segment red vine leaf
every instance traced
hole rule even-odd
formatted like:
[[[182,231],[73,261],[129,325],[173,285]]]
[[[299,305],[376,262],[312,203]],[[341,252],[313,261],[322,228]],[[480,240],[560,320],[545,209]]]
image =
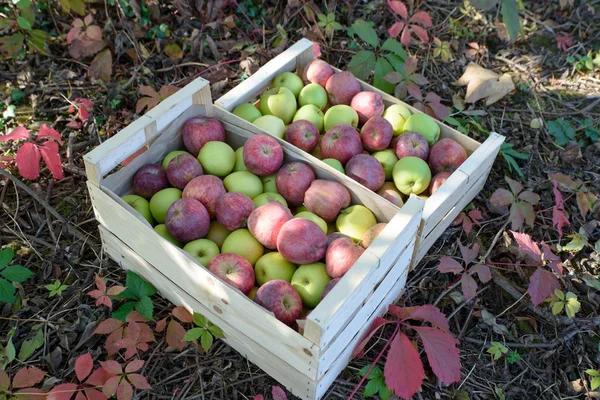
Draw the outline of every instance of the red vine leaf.
[[[174,320],[171,320],[168,325],[166,335],[166,340],[168,345],[173,348],[180,351],[185,347],[186,343],[183,339],[186,333],[186,331],[180,323]]]
[[[140,390],[145,390],[152,389],[152,388],[145,377],[139,374],[130,374],[126,376],[129,381],[130,381],[133,386]]]
[[[113,318],[109,318],[109,319],[102,321],[94,331],[94,334],[109,334],[113,332],[119,328],[123,326],[123,322],[119,320]]]
[[[273,399],[274,400],[287,400],[287,396],[282,388],[278,386],[273,386],[271,391]]]
[[[43,378],[47,373],[36,367],[24,367],[17,372],[13,378],[13,388],[25,388],[33,386],[41,382]]]
[[[77,378],[81,383],[91,373],[93,366],[94,362],[89,352],[78,357],[75,363],[75,368],[74,368]]]
[[[414,395],[421,386],[425,374],[423,368],[422,362],[417,351],[404,333],[398,332],[396,336],[393,338],[388,352],[384,370],[385,381],[390,390],[403,399],[408,400]]]
[[[23,178],[27,179],[34,180],[39,176],[40,170],[40,164],[41,156],[40,151],[37,145],[31,142],[26,142],[17,150],[16,161],[19,172]]]
[[[363,357],[364,353],[363,352],[364,348],[380,327],[386,324],[391,323],[396,323],[393,321],[389,321],[385,319],[380,317],[376,317],[368,331],[366,332],[364,338],[357,345],[352,354],[352,358],[359,357]]]
[[[6,142],[12,140],[29,139],[30,137],[29,132],[25,127],[21,126],[18,126],[12,130],[9,134],[5,135],[0,135],[0,142]]]
[[[419,335],[423,344],[430,365],[433,371],[443,384],[448,385],[452,383],[460,381],[460,374],[461,370],[459,350],[456,346],[459,342],[449,334],[434,328],[421,326],[419,327],[411,326]],[[414,364],[409,364],[412,368]]]
[[[101,361],[100,363],[103,369],[109,374],[114,376],[119,375],[121,375],[123,372],[121,365],[121,364],[116,361],[112,360],[108,360],[103,362]]]
[[[467,273],[464,273],[461,278],[461,286],[464,297],[466,302],[472,299],[476,295],[477,287],[477,283],[472,276]]]
[[[550,248],[546,243],[542,242],[541,244],[543,256],[544,256],[544,261],[546,261],[548,266],[556,272],[557,274],[562,275],[563,273],[563,269],[562,260],[558,256],[554,254]]]
[[[525,254],[532,260],[537,263],[541,264],[542,260],[542,255],[538,246],[531,238],[528,234],[520,233],[510,230],[517,243],[520,250]]]
[[[60,384],[56,386],[48,393],[47,400],[69,400],[74,393],[78,392],[79,385],[72,383],[63,383],[65,384]]]
[[[391,9],[402,17],[402,18],[407,19],[408,17],[408,12],[405,4],[398,0],[388,0],[388,5]]]
[[[143,366],[145,362],[144,360],[136,359],[130,362],[129,362],[125,368],[125,373],[127,374],[139,371]]]
[[[449,257],[441,257],[439,265],[437,266],[437,270],[442,273],[452,273],[457,274],[463,272],[464,268],[460,263],[453,258]]]
[[[537,306],[543,302],[547,298],[554,293],[555,289],[560,289],[560,283],[553,273],[545,269],[538,267],[530,278],[530,282],[528,288],[528,293],[530,294],[533,304]]]
[[[476,264],[469,269],[469,272],[473,273],[477,273],[479,279],[482,283],[486,283],[492,279],[492,276],[490,268],[486,265],[482,264]]]
[[[466,264],[468,264],[474,261],[477,257],[478,256],[480,247],[478,243],[475,243],[472,248],[469,248],[465,246],[459,241],[458,242],[459,247],[462,257]]]
[[[430,304],[426,304],[421,306],[405,307],[401,307],[390,305],[390,313],[400,320],[404,320],[409,319],[421,321],[426,321],[439,328],[445,331],[449,331],[449,325],[445,316],[437,307]]]
[[[189,323],[193,322],[193,316],[185,307],[181,306],[178,306],[173,309],[172,314],[172,315],[180,321],[185,323]]]
[[[495,191],[490,198],[490,203],[495,207],[502,207],[511,205],[515,199],[514,194],[509,191],[505,189],[500,188]]]
[[[40,128],[37,139],[41,139],[46,138],[55,140],[61,145],[65,144],[64,143],[61,138],[60,133],[53,128],[48,126],[44,123]]]
[[[264,400],[264,396],[261,394],[257,394],[259,395],[254,396],[253,400]]]
[[[64,174],[60,157],[59,152],[59,148],[57,143],[53,141],[47,141],[39,145],[39,150],[48,168],[52,174],[55,179],[59,180],[64,178]]]
[[[133,396],[133,389],[131,385],[127,380],[123,379],[122,379],[118,386],[116,394],[117,398],[117,400],[131,400]]]

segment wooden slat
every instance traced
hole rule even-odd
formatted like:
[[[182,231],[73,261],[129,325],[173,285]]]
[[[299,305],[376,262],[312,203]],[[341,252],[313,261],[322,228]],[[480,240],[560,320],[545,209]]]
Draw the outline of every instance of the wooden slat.
[[[438,189],[435,193],[426,200],[423,215],[424,223],[422,231],[423,236],[428,235],[437,224],[454,206],[461,197],[456,195],[463,192],[469,181],[469,176],[461,171],[455,171]]]

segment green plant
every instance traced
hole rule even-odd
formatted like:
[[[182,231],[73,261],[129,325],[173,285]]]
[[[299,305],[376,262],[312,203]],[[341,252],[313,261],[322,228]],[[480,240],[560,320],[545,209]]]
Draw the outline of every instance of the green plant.
[[[557,315],[561,313],[563,309],[569,318],[574,318],[575,314],[580,310],[581,305],[577,298],[576,294],[570,292],[565,293],[558,289],[555,289],[554,294],[545,301],[550,304],[553,315]]]
[[[520,152],[514,149],[514,144],[506,142],[501,145],[500,153],[506,162],[508,166],[510,172],[515,171],[521,178],[525,177],[523,172],[518,163],[516,159],[525,160],[529,159],[529,154]]]
[[[48,53],[45,48],[46,42],[50,37],[45,31],[38,29],[34,29],[35,21],[35,7],[30,0],[19,0],[12,9],[13,18],[7,17],[0,18],[0,30],[6,30],[9,32],[0,38],[0,53],[8,57],[23,56],[26,54],[25,44],[27,44],[29,51],[35,51],[46,56]]]
[[[595,53],[591,49],[587,54],[582,57],[580,56],[568,56],[566,60],[570,64],[574,65],[575,68],[581,72],[593,71],[600,68],[600,50]]]
[[[597,141],[600,136],[600,129],[596,127],[594,121],[590,118],[579,121],[579,127],[575,128],[571,122],[562,118],[546,122],[548,134],[554,138],[555,143],[561,146],[567,146],[571,141],[575,141],[582,147],[586,145],[588,140],[592,142]]]
[[[522,29],[521,21],[519,15],[519,10],[523,9],[522,3],[518,0],[469,0],[465,7],[474,6],[474,7],[483,11],[487,11],[497,7],[499,4],[500,8],[500,13],[502,17],[502,21],[505,25],[511,42],[516,41]]]
[[[501,343],[500,342],[492,341],[490,346],[487,351],[488,353],[492,355],[493,360],[496,361],[502,357],[502,355],[507,354],[509,349]]]
[[[153,314],[154,306],[150,297],[156,294],[156,290],[153,285],[145,281],[138,275],[131,271],[128,270],[126,280],[126,289],[113,298],[118,299],[124,299],[129,300],[122,305],[116,310],[112,312],[112,317],[121,321],[125,321],[127,316],[134,310],[138,311],[140,315],[148,319],[153,320]]]
[[[392,391],[388,388],[385,382],[385,378],[382,370],[377,366],[375,366],[368,375],[367,378],[368,382],[365,387],[363,394],[364,397],[371,397],[377,395],[379,396],[381,400],[385,400],[389,399],[393,395]],[[368,371],[371,365],[367,365],[358,372],[358,376],[364,377]]]
[[[54,283],[46,285],[45,284],[45,288],[49,291],[49,297],[57,296],[61,296],[63,291],[65,291],[70,286],[66,284],[61,284],[60,280],[56,279]]]
[[[33,272],[27,268],[17,264],[9,266],[14,257],[13,249],[7,248],[0,251],[0,302],[12,304],[16,299],[15,295],[16,289],[13,283],[15,282],[20,283],[25,281],[33,275]]]
[[[335,13],[329,13],[326,15],[320,13],[316,15],[319,21],[317,25],[324,28],[326,34],[332,37],[334,31],[337,30],[343,29],[342,25],[335,21]]]
[[[452,60],[452,51],[450,47],[450,43],[448,41],[444,41],[434,36],[433,42],[435,46],[433,54],[434,58],[440,58],[442,62],[446,63]]]
[[[600,371],[591,369],[589,369],[584,372],[592,377],[591,381],[590,382],[590,386],[591,390],[594,390],[600,387]]]
[[[76,13],[81,16],[84,16],[86,11],[85,8],[85,2],[91,2],[91,0],[60,0],[58,1],[62,8],[64,12],[68,13],[72,11]]]
[[[202,347],[207,353],[213,345],[214,338],[223,338],[224,336],[222,331],[220,328],[213,324],[202,315],[194,312],[193,317],[193,323],[198,327],[188,330],[183,338],[184,341],[195,341],[199,339]]]
[[[511,365],[521,360],[521,357],[517,350],[509,352],[506,356],[506,361]]]

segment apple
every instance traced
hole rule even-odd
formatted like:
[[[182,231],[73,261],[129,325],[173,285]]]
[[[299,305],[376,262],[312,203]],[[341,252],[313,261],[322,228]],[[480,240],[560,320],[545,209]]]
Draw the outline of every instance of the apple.
[[[285,124],[289,124],[297,110],[296,99],[292,91],[285,87],[276,87],[266,91],[261,95],[259,108],[263,115],[273,115],[281,119]]]
[[[363,236],[361,242],[361,244],[365,249],[369,247],[385,227],[386,227],[387,223],[378,223],[367,230]]]
[[[293,325],[301,315],[303,309],[301,297],[290,283],[284,280],[272,280],[259,287],[254,298],[254,302],[269,311],[273,313],[276,319],[289,326]]]
[[[273,81],[273,87],[275,88],[284,87],[290,90],[294,95],[297,98],[304,87],[304,84],[302,80],[299,76],[292,72],[283,72],[276,76]]]
[[[239,229],[230,233],[225,239],[221,248],[221,253],[231,253],[239,255],[249,261],[251,265],[254,265],[259,258],[264,254],[264,246],[252,235],[248,229]]]
[[[174,238],[184,243],[203,238],[208,232],[210,224],[210,218],[207,210],[201,202],[191,198],[182,198],[172,203],[167,212],[165,224],[168,231]]]
[[[187,243],[182,249],[192,255],[194,259],[198,261],[202,266],[207,266],[214,257],[220,254],[220,250],[216,243],[208,239],[198,239]]]
[[[245,120],[249,122],[252,122],[258,118],[262,116],[260,110],[250,103],[243,103],[234,108],[232,113]]]
[[[331,280],[330,280],[325,287],[320,299],[322,301],[329,293],[333,288],[338,283],[341,278],[335,278]]]
[[[271,175],[260,177],[263,187],[263,192],[267,192],[278,193],[277,191],[276,182],[276,178],[277,174],[276,173]]]
[[[247,167],[245,165],[243,157],[243,147],[241,147],[235,150],[235,163],[233,168],[233,172],[242,171],[248,171]]]
[[[399,160],[394,167],[393,172],[393,181],[400,192],[406,195],[410,195],[412,193],[419,194],[425,191],[428,187],[431,180],[431,172],[429,167],[425,161],[420,158],[412,156],[408,156]]]
[[[288,207],[287,202],[283,196],[278,193],[272,192],[265,192],[253,198],[254,207],[257,208],[267,203],[275,201],[280,203],[286,207]]]
[[[332,158],[327,158],[322,160],[323,162],[332,167],[340,172],[344,174],[346,172],[345,171],[340,161],[336,159]]]
[[[210,224],[209,230],[205,238],[214,242],[220,249],[222,246],[224,241],[231,232],[220,224],[217,220],[213,220]]]
[[[186,186],[183,191],[182,198],[193,198],[201,202],[206,208],[210,216],[212,220],[216,217],[215,210],[216,203],[219,197],[226,193],[226,189],[222,181],[218,177],[211,175],[202,175],[191,180]]]
[[[333,74],[327,81],[325,87],[328,93],[330,104],[334,106],[340,104],[350,105],[352,98],[361,91],[361,85],[351,72],[347,71],[341,71]]]
[[[265,115],[260,117],[253,121],[253,124],[257,126],[273,136],[284,139],[284,134],[286,127],[284,121],[277,117],[272,115]]]
[[[259,288],[258,286],[254,286],[251,290],[247,295],[250,300],[254,300],[254,299]]]
[[[244,162],[248,170],[258,176],[267,176],[276,173],[282,165],[284,155],[282,147],[273,137],[263,134],[259,134],[250,137],[243,146],[243,156]]]
[[[415,156],[427,161],[429,154],[429,145],[425,137],[415,132],[406,132],[399,136],[395,144],[394,150],[397,157],[399,159],[410,156]]]
[[[389,149],[384,150],[373,153],[373,157],[380,163],[383,168],[386,181],[392,179],[392,174],[393,168],[398,159],[393,151]]]
[[[248,171],[237,171],[239,172],[234,172],[227,176],[223,181],[224,186],[228,192],[235,192],[242,193],[251,198],[254,198],[263,192],[263,184],[260,178]]]
[[[224,253],[215,256],[208,264],[207,269],[211,271],[215,275],[226,283],[238,289],[245,294],[251,293],[250,292],[254,286],[255,277],[254,274],[254,270],[251,264],[244,258],[236,254]]]
[[[128,204],[136,211],[144,217],[151,225],[155,225],[155,220],[151,211],[149,203],[146,199],[140,196],[131,194],[122,196],[122,200],[123,200]]]
[[[383,116],[392,126],[394,132],[394,136],[397,136],[404,132],[403,128],[406,121],[412,114],[410,110],[406,106],[402,104],[393,104],[384,111]]]
[[[327,274],[333,278],[339,278],[343,277],[365,251],[365,249],[356,243],[349,237],[340,237],[332,241],[329,245],[327,249],[325,258]]]
[[[352,99],[350,105],[357,113],[359,116],[359,123],[362,125],[366,123],[370,118],[382,116],[385,109],[385,105],[382,96],[378,93],[367,91],[363,91],[356,94]]]
[[[385,173],[383,168],[379,161],[372,156],[367,154],[357,154],[348,161],[345,170],[347,176],[360,183],[364,186],[373,191],[376,191],[381,188],[385,181]]]
[[[248,229],[257,240],[268,249],[276,249],[278,236],[282,227],[285,223],[293,218],[290,210],[279,202],[270,202],[255,209],[248,218]]]
[[[319,143],[315,148],[310,154],[314,157],[318,159],[322,159],[321,149]],[[321,137],[322,139],[322,136]]]
[[[356,128],[358,125],[359,118],[357,112],[350,107],[346,105],[337,105],[332,107],[331,107],[325,112],[324,119],[324,128],[326,132],[336,125],[343,124],[350,125]]]
[[[155,231],[161,236],[178,247],[182,247],[182,243],[173,237],[168,231],[165,225],[163,224],[159,224],[154,227]]]
[[[325,90],[322,86],[316,83],[310,83],[303,88],[300,92],[298,98],[298,102],[301,107],[310,104],[316,106],[320,111],[324,110],[327,104],[328,98],[327,92]]]
[[[459,167],[467,158],[466,150],[457,142],[448,138],[444,138],[435,143],[431,148],[429,158],[429,165],[433,174],[436,174],[440,172],[452,172],[459,168]]]
[[[296,265],[287,260],[278,252],[265,253],[256,263],[255,270],[256,281],[260,287],[267,282],[273,280],[282,280],[290,282],[296,270]]]
[[[308,83],[309,82],[318,84],[325,88],[327,80],[334,74],[333,68],[325,61],[319,59],[315,59],[308,64],[305,68],[303,72],[303,78],[304,82]]]
[[[291,284],[301,297],[303,305],[312,308],[316,307],[320,301],[321,296],[327,284],[332,279],[327,273],[325,264],[318,262],[314,263],[300,265],[296,270],[291,280]]]
[[[327,131],[320,143],[320,148],[323,158],[333,158],[338,160],[344,166],[354,155],[363,153],[363,148],[360,137],[357,130],[352,126],[344,124],[339,124]]]
[[[372,151],[384,150],[384,149],[388,148],[393,137],[393,129],[391,124],[384,118],[379,116],[375,116],[367,120],[360,131],[360,135],[363,145],[367,150]]]
[[[451,176],[452,172],[437,172],[439,173],[435,174],[431,180],[429,187],[429,194],[432,195],[436,192],[443,183]]]
[[[330,233],[327,236],[327,248],[329,248],[329,247],[333,241],[339,238],[348,238],[350,237],[340,232],[335,231]]]
[[[377,195],[378,194],[399,208],[403,206],[404,204],[403,198],[393,182],[385,182],[383,186],[377,191]]]
[[[277,237],[277,249],[284,258],[296,264],[309,264],[320,260],[325,254],[327,242],[325,234],[319,226],[314,222],[310,220],[302,218],[292,218],[283,224]],[[268,203],[272,205],[277,203]]]
[[[135,174],[133,182],[133,193],[147,199],[149,199],[156,193],[170,186],[169,183],[166,171],[158,164],[148,164],[141,167]]]
[[[348,190],[343,186],[336,182],[320,179],[316,179],[311,184],[304,197],[304,203],[308,210],[322,218],[327,222],[331,222],[335,220],[341,209],[348,206],[351,200],[351,196]]]
[[[166,171],[168,167],[168,163],[174,158],[179,155],[184,154],[191,154],[186,151],[176,150],[170,152],[163,158],[161,166],[163,167]]]
[[[308,211],[309,211],[305,205],[300,205],[302,206],[299,206],[295,208],[295,212],[296,214],[301,212]]]
[[[335,222],[331,222],[326,225],[328,226],[327,233],[328,235],[336,232],[336,229]]]
[[[403,127],[403,132],[415,132],[420,134],[425,137],[430,147],[431,146],[438,141],[440,134],[440,127],[436,121],[430,116],[424,113],[417,113],[410,116],[406,121]]]
[[[200,151],[197,157],[202,166],[205,173],[210,175],[214,175],[218,177],[222,178],[230,174],[234,167],[236,159],[234,150],[227,143],[216,141],[212,141],[205,144]]]
[[[167,212],[170,206],[176,201],[182,198],[182,191],[176,188],[167,188],[158,192],[150,199],[149,206],[152,215],[156,221],[160,224],[165,223]]]
[[[217,220],[222,226],[231,231],[241,228],[246,226],[248,217],[254,209],[254,203],[249,197],[241,193],[234,192],[230,193],[226,193],[218,199],[215,209]]]
[[[203,174],[202,166],[196,158],[190,154],[181,154],[178,155],[170,161],[167,169],[167,178],[171,185],[179,189],[183,190],[188,183],[194,178]]]
[[[312,168],[306,164],[299,162],[290,162],[282,167],[277,174],[276,181],[277,190],[286,200],[290,204],[294,206],[300,206],[304,201],[304,197],[306,192],[316,177]]]
[[[205,144],[212,141],[224,142],[226,139],[224,128],[220,121],[212,118],[204,117],[195,117],[186,121],[183,127],[183,131],[182,135],[185,148],[193,155],[197,156]]]
[[[314,124],[318,132],[322,131],[324,126],[324,115],[322,111],[317,107],[311,104],[308,104],[301,107],[295,114],[293,118],[293,122],[302,121],[308,121]]]
[[[361,240],[364,234],[370,227],[374,226],[377,222],[375,217],[369,209],[362,205],[353,205],[342,210],[336,220],[336,226],[338,231],[350,237],[357,242]]]
[[[297,213],[293,216],[296,218],[303,218],[308,219],[314,222],[322,229],[325,234],[327,234],[328,228],[327,222],[326,222],[321,218],[315,214],[308,211],[302,211]]]
[[[295,121],[286,128],[285,133],[285,140],[297,147],[309,153],[313,151],[319,142],[319,130],[313,122],[303,119]]]

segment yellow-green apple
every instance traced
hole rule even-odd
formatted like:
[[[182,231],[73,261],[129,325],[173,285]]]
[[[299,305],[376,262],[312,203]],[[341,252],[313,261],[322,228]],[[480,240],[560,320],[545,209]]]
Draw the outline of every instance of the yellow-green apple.
[[[415,132],[406,132],[399,136],[395,144],[395,153],[398,159],[410,156],[415,156],[427,161],[429,153],[429,145],[426,138],[420,134]]]
[[[307,207],[305,205],[301,205],[295,208],[295,213],[304,212],[304,211],[308,211]]]
[[[214,175],[222,178],[230,174],[234,167],[236,159],[234,150],[227,143],[216,141],[212,141],[205,144],[200,151],[197,157],[202,166],[205,173],[210,175]]]
[[[275,251],[264,254],[256,263],[255,270],[256,281],[260,287],[267,282],[273,280],[282,280],[290,282],[296,270],[296,265],[283,258],[280,253]]]
[[[294,122],[287,127],[285,133],[285,140],[297,147],[309,153],[313,151],[319,142],[319,130],[313,122],[303,119],[301,119]]]
[[[198,239],[187,243],[182,249],[187,252],[193,256],[202,266],[207,266],[214,257],[220,254],[220,250],[216,243],[208,239]]]
[[[393,182],[385,182],[383,186],[377,191],[377,195],[378,194],[393,204],[398,207],[402,207],[404,204],[403,199],[400,193]]]
[[[382,117],[385,107],[382,96],[378,93],[367,91],[363,91],[356,94],[352,99],[350,105],[357,113],[359,117],[359,124],[362,125],[366,123],[370,118],[377,117]]]
[[[231,232],[220,224],[217,220],[213,220],[210,225],[209,230],[205,238],[212,241],[220,248],[222,247],[224,241]]]
[[[182,247],[182,243],[173,237],[168,231],[165,225],[163,224],[159,224],[154,227],[155,231],[161,236],[178,247]]]
[[[305,120],[303,121],[308,121],[314,124],[318,132],[322,131],[324,126],[324,115],[322,111],[312,104],[308,104],[301,107],[294,115],[293,120],[295,122]]]
[[[379,190],[385,181],[385,173],[383,168],[379,161],[369,154],[357,154],[350,159],[346,165],[345,171],[347,176],[360,183],[364,186],[373,191]]]
[[[224,187],[230,192],[237,192],[242,193],[251,198],[254,198],[263,192],[263,184],[260,178],[248,171],[237,171],[239,172],[234,172],[227,176],[223,181]]]
[[[392,126],[394,132],[394,136],[397,136],[404,132],[403,128],[406,121],[412,114],[410,110],[406,106],[402,104],[393,104],[384,111],[383,116]]]
[[[355,243],[353,239],[348,237],[340,237],[333,240],[329,245],[326,252],[325,261],[327,274],[333,278],[340,278],[346,274],[348,270],[352,267],[358,258],[364,253],[365,249],[356,243]]]
[[[436,192],[441,185],[451,176],[452,172],[438,172],[438,173],[434,175],[430,183],[429,188],[429,194],[432,195]]]
[[[302,211],[297,213],[293,216],[296,218],[303,218],[308,219],[314,222],[322,229],[325,234],[327,234],[328,227],[327,222],[326,222],[321,218],[315,214],[308,211]]]
[[[209,142],[214,141],[224,142],[226,138],[224,128],[220,121],[212,118],[204,117],[195,117],[186,121],[183,127],[183,131],[182,135],[185,148],[193,155],[197,156],[204,145]]]
[[[341,209],[346,207],[350,204],[351,198],[349,191],[342,185],[336,182],[319,179],[315,179],[305,194],[304,203],[309,211],[316,214],[327,222],[331,222],[335,220]]]
[[[277,173],[266,176],[260,177],[263,187],[263,192],[270,192],[277,193],[276,182],[276,177]]]
[[[423,113],[417,113],[410,116],[406,121],[402,129],[403,133],[406,132],[416,132],[420,134],[425,137],[430,147],[431,146],[438,141],[440,134],[440,127],[434,119],[428,115]]]
[[[290,162],[282,167],[277,174],[276,180],[277,192],[283,196],[290,205],[297,206],[301,205],[304,201],[304,197],[306,192],[316,177],[312,168],[306,164],[301,162]]]
[[[372,212],[366,207],[362,205],[353,205],[342,210],[336,220],[336,227],[338,231],[350,237],[357,242],[361,240],[366,231],[377,223],[376,219]]]
[[[280,194],[275,192],[264,192],[253,199],[254,206],[257,208],[261,206],[270,202],[275,201],[280,203],[286,207],[288,206],[287,202],[284,197]]]
[[[247,220],[250,214],[254,209],[254,203],[249,197],[241,193],[233,192],[231,193],[226,193],[218,199],[215,209],[217,219],[222,226],[231,231],[247,226]]]
[[[183,190],[188,183],[194,178],[203,174],[203,170],[201,164],[195,157],[190,154],[181,154],[170,160],[167,170],[167,177],[171,185],[179,189]]]
[[[250,300],[254,300],[254,299],[259,288],[258,286],[254,286],[251,290],[247,295]]]
[[[166,171],[158,164],[148,164],[141,167],[135,174],[133,182],[133,192],[137,195],[149,199],[156,193],[170,186],[169,183]]]
[[[243,156],[246,167],[252,173],[259,176],[267,176],[276,173],[282,165],[283,159],[283,150],[280,144],[271,136],[264,134],[259,134],[250,137],[243,146]]]
[[[337,231],[336,230],[335,222],[331,222],[327,224],[328,228],[327,233],[328,235]]]
[[[325,88],[327,80],[334,74],[333,68],[325,61],[319,59],[315,59],[308,64],[305,68],[303,72],[303,78],[304,82],[316,83]]]
[[[210,218],[208,212],[202,203],[192,198],[182,198],[172,203],[166,214],[165,224],[168,231],[175,239],[185,243],[202,238],[207,234],[210,224]]]
[[[420,158],[412,156],[408,156],[399,160],[394,167],[393,172],[393,181],[400,192],[406,195],[410,195],[412,193],[419,194],[425,191],[428,187],[431,180],[431,172],[429,167],[425,161]]]
[[[303,308],[301,297],[290,283],[284,280],[272,280],[259,287],[254,298],[254,302],[269,311],[273,313],[276,319],[289,326],[295,324],[296,319],[300,318]]]
[[[341,124],[335,126],[327,131],[320,143],[320,148],[323,158],[333,158],[338,160],[344,166],[354,155],[363,153],[363,148],[358,131],[353,126],[345,124]]]
[[[232,113],[245,120],[249,122],[252,122],[258,118],[262,116],[260,110],[250,103],[243,103],[234,108]]]
[[[428,161],[432,172],[434,174],[441,172],[452,172],[459,168],[459,167],[467,158],[466,150],[457,142],[448,138],[443,138],[433,145],[431,148]]]
[[[285,124],[289,124],[297,110],[296,99],[292,91],[285,87],[276,87],[266,91],[261,95],[259,108],[263,115],[273,115],[281,119]]]
[[[347,71],[341,71],[333,74],[327,81],[325,87],[329,97],[329,103],[334,106],[340,104],[350,105],[352,98],[361,91],[361,85],[351,72]]]
[[[358,125],[358,114],[350,106],[344,105],[337,105],[329,108],[326,112],[324,116],[324,128],[326,132],[332,128],[337,125],[342,124],[350,125],[356,128]]]
[[[342,173],[345,173],[344,169],[340,161],[336,159],[332,158],[327,158],[322,160],[323,162],[337,170]]]
[[[398,159],[395,154],[393,150],[389,149],[384,150],[373,153],[373,157],[380,163],[383,168],[386,181],[392,179],[392,174],[393,168]]]
[[[281,229],[285,223],[293,218],[290,210],[279,202],[270,202],[255,209],[250,215],[248,219],[248,228],[250,232],[261,244],[267,248],[272,250],[277,248],[277,239]]]
[[[211,271],[215,275],[226,283],[238,289],[245,294],[251,293],[250,292],[254,286],[255,277],[254,274],[254,270],[251,264],[244,258],[236,254],[227,253],[223,253],[214,257],[208,264],[207,269]]]
[[[291,284],[301,297],[303,305],[312,308],[316,307],[320,301],[321,296],[327,284],[332,279],[327,273],[325,264],[318,262],[314,263],[300,265],[296,270],[291,280]]]
[[[329,293],[333,288],[338,283],[341,278],[335,278],[331,280],[330,280],[325,287],[320,299],[322,301]]]
[[[149,205],[150,211],[155,220],[159,223],[165,223],[167,212],[170,206],[177,200],[182,199],[182,191],[176,188],[166,188],[154,194],[150,200]]]
[[[225,239],[221,248],[221,253],[233,253],[241,256],[250,262],[253,266],[259,258],[264,254],[264,246],[252,235],[248,229],[239,229],[230,233]]]
[[[369,247],[378,236],[385,227],[386,227],[387,223],[378,223],[367,230],[363,236],[361,240],[361,244],[365,249]]]
[[[364,148],[370,151],[376,151],[383,150],[388,148],[393,137],[393,129],[390,123],[384,118],[380,116],[374,116],[366,121],[361,130],[360,135]]]
[[[277,117],[272,115],[265,115],[260,117],[253,121],[253,124],[257,126],[275,137],[284,138],[284,134],[286,127],[284,121]]]
[[[304,84],[302,80],[299,76],[292,72],[284,72],[279,74],[274,78],[273,83],[274,88],[284,87],[290,90],[294,95],[297,98],[304,86]]]
[[[322,159],[321,149],[319,143],[315,148],[310,154],[316,158],[318,159]]]
[[[168,167],[168,163],[174,158],[179,155],[184,154],[191,154],[186,151],[179,150],[175,150],[170,152],[163,158],[161,166],[163,167],[166,171]]]
[[[233,168],[233,172],[242,171],[246,171],[248,170],[245,165],[244,163],[243,154],[243,147],[241,147],[235,150],[235,163]]]
[[[302,218],[292,218],[283,224],[277,237],[277,249],[285,259],[296,264],[309,264],[320,260],[325,254],[327,242],[325,234],[319,226],[314,222],[310,220]],[[277,203],[268,203],[272,205]]]
[[[298,98],[298,102],[301,107],[310,104],[316,106],[320,111],[324,110],[327,104],[328,98],[327,93],[324,88],[320,85],[316,83],[310,83],[303,88],[300,92]]]
[[[151,225],[155,225],[155,220],[151,211],[149,203],[147,199],[137,195],[133,195],[129,194],[131,195],[126,195],[122,196],[122,199],[145,218]]]
[[[191,180],[186,186],[183,191],[182,198],[193,198],[201,202],[206,208],[212,220],[216,217],[215,210],[217,199],[227,192],[222,180],[213,175],[202,175]]]

